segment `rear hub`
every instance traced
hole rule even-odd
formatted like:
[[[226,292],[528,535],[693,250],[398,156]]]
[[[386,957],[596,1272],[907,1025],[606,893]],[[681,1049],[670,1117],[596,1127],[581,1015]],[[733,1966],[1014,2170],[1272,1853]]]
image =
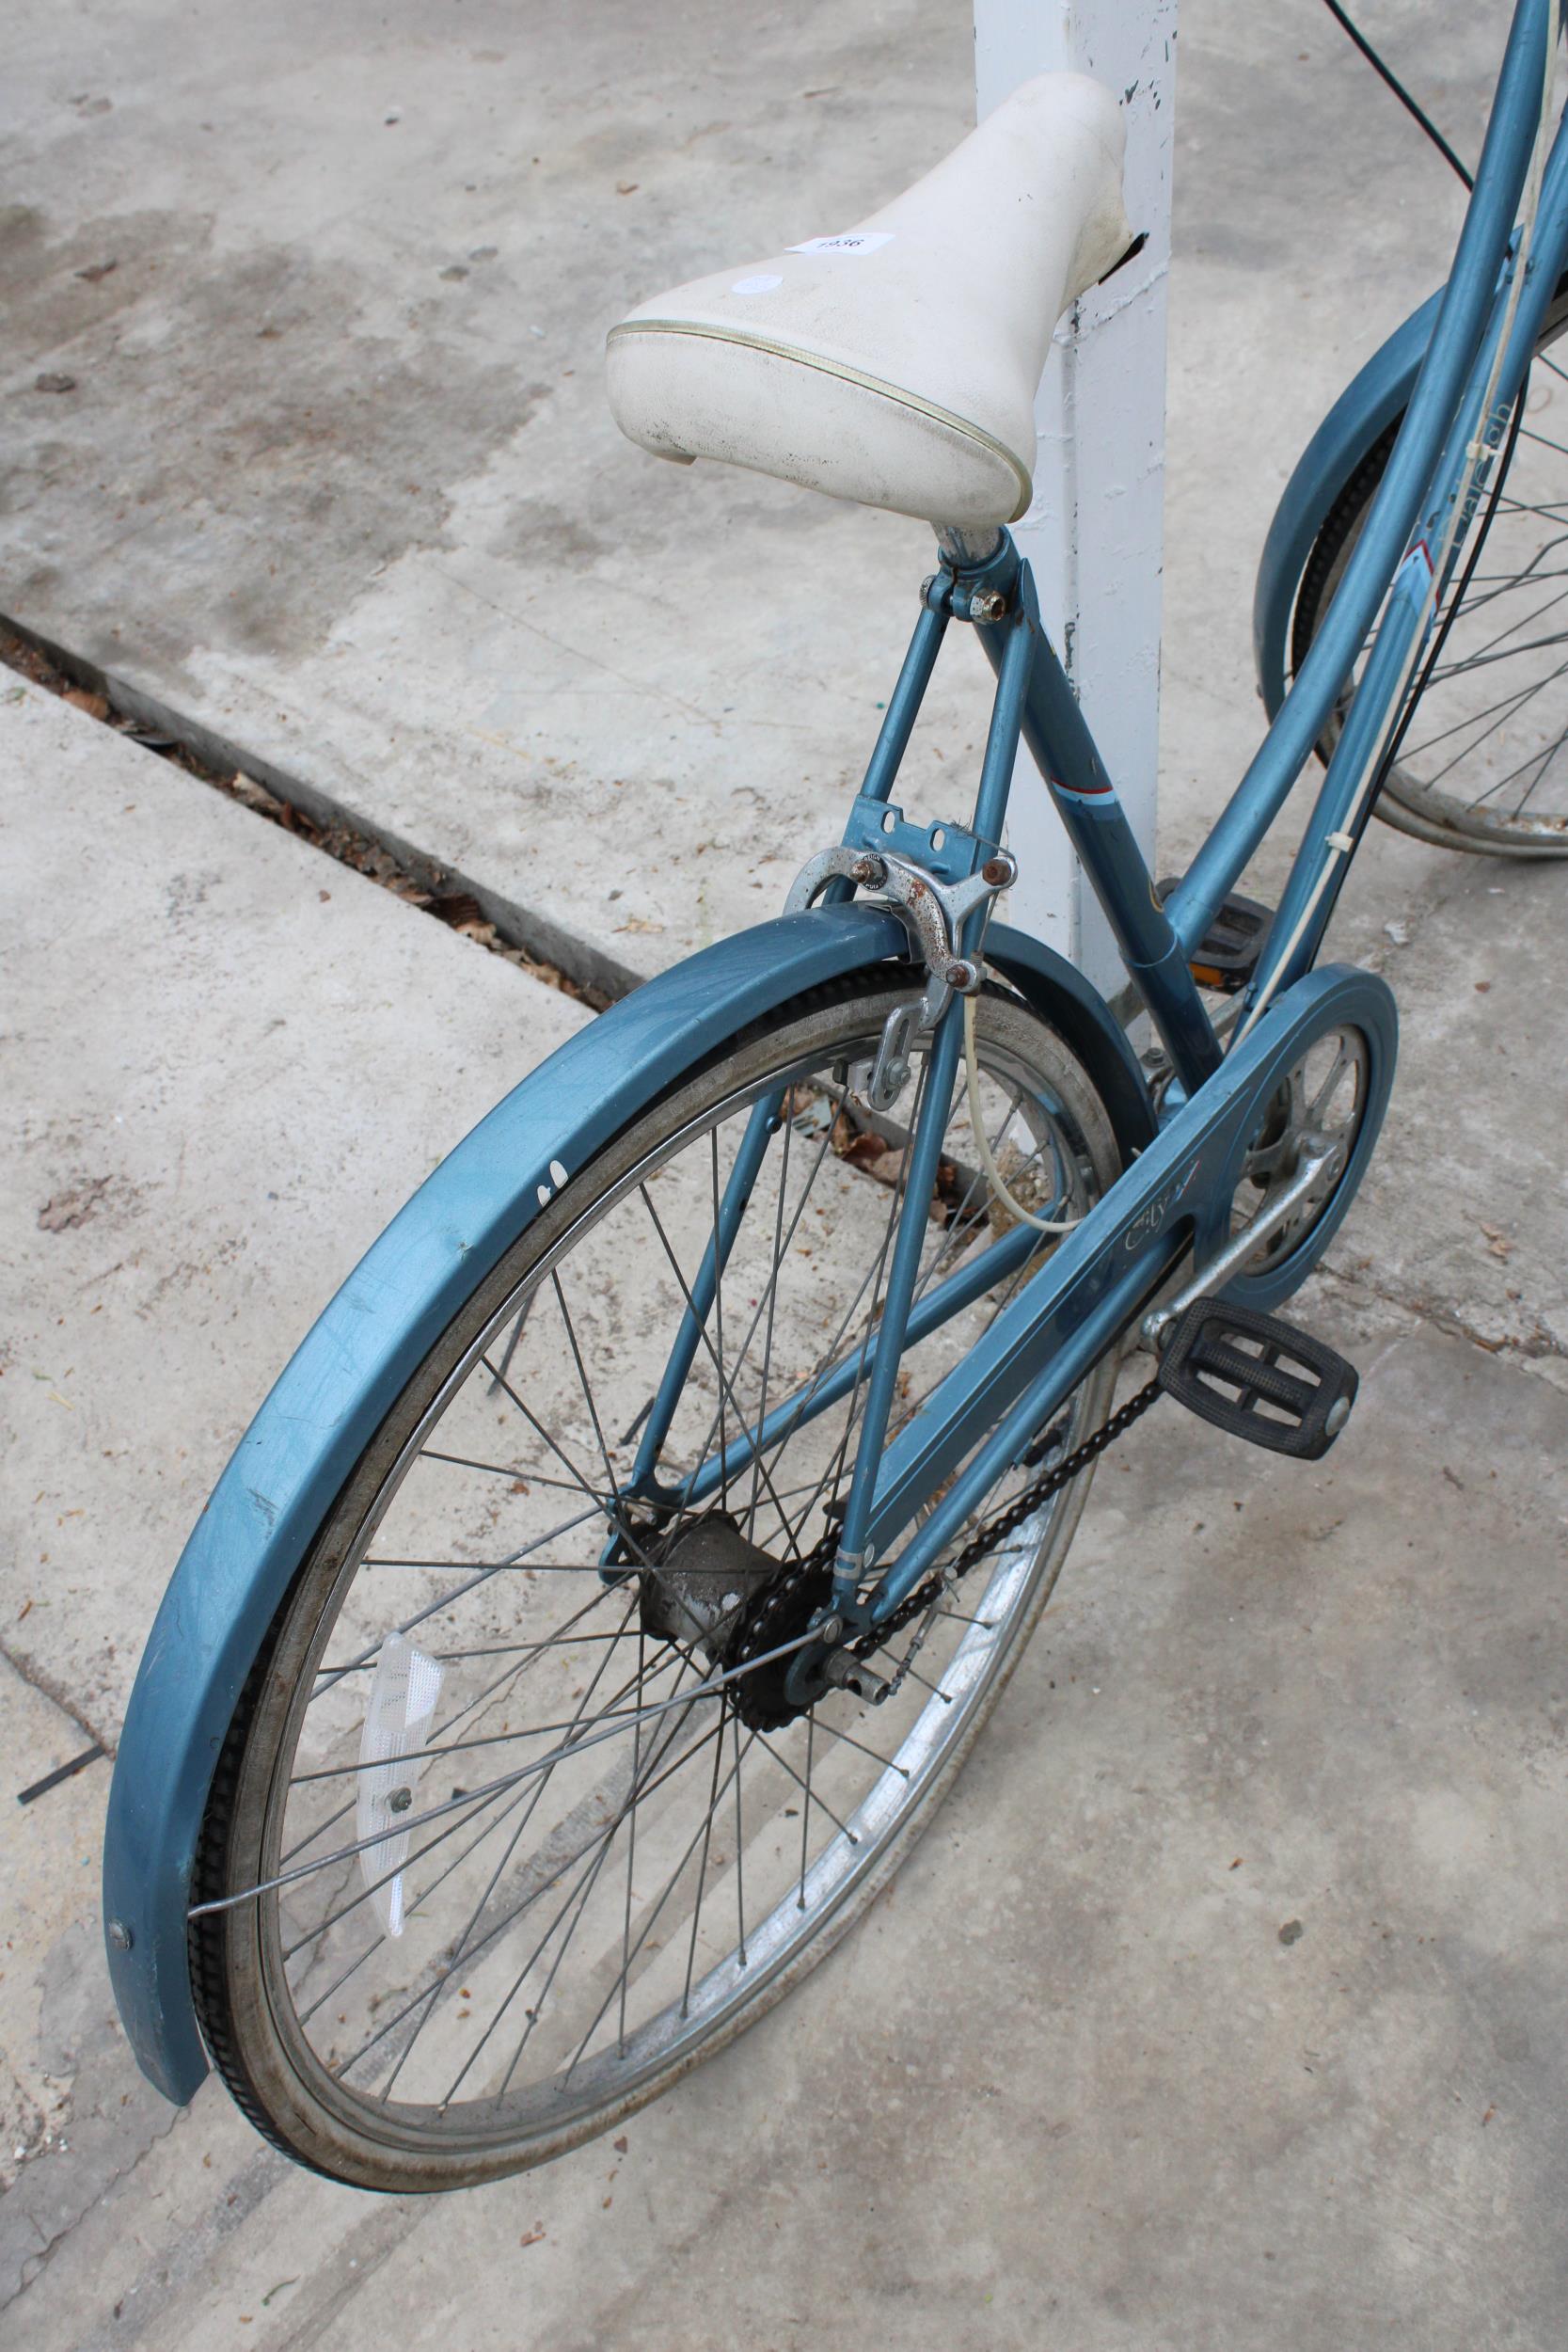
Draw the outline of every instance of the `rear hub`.
[[[659,1560],[641,1575],[641,1620],[645,1632],[686,1647],[698,1647],[714,1662],[725,1661],[736,1630],[762,1592],[783,1573],[782,1564],[747,1539],[731,1515],[717,1511],[687,1523],[667,1544]]]
[[[699,1650],[715,1668],[734,1677],[727,1686],[730,1703],[747,1727],[766,1732],[781,1728],[808,1710],[827,1686],[820,1674],[800,1672],[817,1654],[801,1640],[829,1609],[833,1582],[831,1557],[815,1555],[782,1563],[748,1539],[730,1514],[716,1512],[687,1524],[666,1545],[661,1558],[641,1573],[642,1629],[653,1637]]]

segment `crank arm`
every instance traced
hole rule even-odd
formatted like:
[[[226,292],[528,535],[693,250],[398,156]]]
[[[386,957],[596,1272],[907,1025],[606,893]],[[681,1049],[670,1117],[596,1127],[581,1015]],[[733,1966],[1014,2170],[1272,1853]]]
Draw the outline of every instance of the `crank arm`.
[[[1316,1190],[1331,1182],[1340,1171],[1346,1155],[1342,1145],[1324,1139],[1318,1149],[1304,1149],[1296,1174],[1269,1208],[1250,1220],[1222,1251],[1196,1273],[1182,1288],[1146,1314],[1140,1327],[1140,1344],[1157,1354],[1165,1335],[1185,1310],[1199,1298],[1216,1294],[1255,1260],[1267,1244]]]

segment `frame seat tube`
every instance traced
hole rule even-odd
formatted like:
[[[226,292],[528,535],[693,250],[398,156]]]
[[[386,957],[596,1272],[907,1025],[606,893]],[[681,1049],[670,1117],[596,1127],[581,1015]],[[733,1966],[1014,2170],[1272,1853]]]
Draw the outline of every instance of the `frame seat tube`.
[[[1155,894],[1148,869],[1066,675],[1041,623],[1030,566],[1014,551],[1006,617],[978,626],[978,635],[998,676],[997,715],[1010,705],[1014,678],[1022,675],[1022,732],[1113,930],[1119,952],[1181,1082],[1190,1094],[1220,1065],[1221,1050],[1188,965],[1186,950]]]

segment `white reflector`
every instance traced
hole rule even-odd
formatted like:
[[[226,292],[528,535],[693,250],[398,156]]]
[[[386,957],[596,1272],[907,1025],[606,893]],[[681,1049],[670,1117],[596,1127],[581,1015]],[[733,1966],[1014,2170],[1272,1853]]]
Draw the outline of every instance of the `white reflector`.
[[[356,1819],[360,1872],[384,1931],[391,1937],[401,1936],[404,1926],[404,1867],[409,1844],[409,1829],[399,1825],[415,1810],[415,1797],[424,1760],[418,1754],[424,1726],[434,1713],[444,1673],[439,1663],[410,1644],[401,1632],[392,1632],[384,1639],[374,1673],[360,1745]]]

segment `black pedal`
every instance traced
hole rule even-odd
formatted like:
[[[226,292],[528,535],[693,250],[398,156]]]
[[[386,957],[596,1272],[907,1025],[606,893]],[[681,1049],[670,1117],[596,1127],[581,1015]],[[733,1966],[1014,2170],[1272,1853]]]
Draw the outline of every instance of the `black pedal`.
[[[1238,895],[1231,895],[1221,905],[1201,942],[1189,960],[1189,967],[1197,985],[1228,994],[1241,992],[1251,981],[1274,919],[1274,909]],[[1175,878],[1166,878],[1156,886],[1162,904],[1178,884]]]
[[[1356,1370],[1330,1346],[1277,1319],[1256,1311],[1206,1298],[1195,1301],[1178,1319],[1160,1351],[1158,1378],[1161,1389],[1208,1422],[1269,1450],[1309,1461],[1321,1458],[1343,1428],[1358,1389]]]

